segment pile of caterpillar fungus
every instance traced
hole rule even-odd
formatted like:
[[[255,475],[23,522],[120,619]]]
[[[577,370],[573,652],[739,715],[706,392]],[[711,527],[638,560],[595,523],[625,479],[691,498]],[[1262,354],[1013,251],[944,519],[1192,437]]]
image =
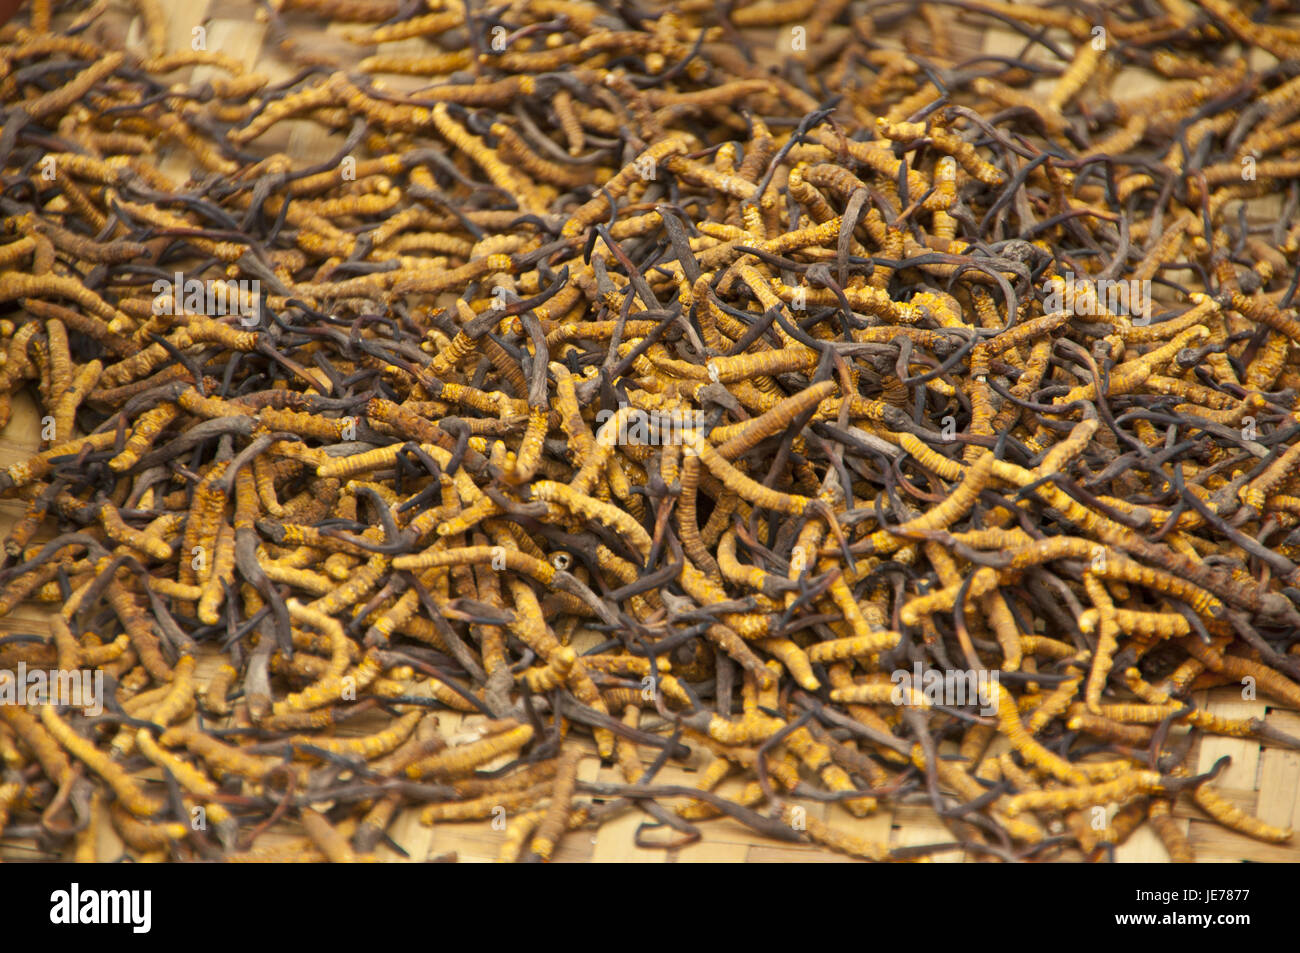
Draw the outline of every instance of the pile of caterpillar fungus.
[[[1228,718],[1205,707],[1205,689],[1246,684],[1271,704],[1300,705],[1300,421],[1295,210],[1300,202],[1300,26],[1257,20],[1222,0],[1099,7],[1084,4],[771,2],[610,5],[552,0],[500,4],[467,17],[463,6],[292,0],[272,4],[271,35],[302,68],[278,82],[221,51],[168,49],[157,3],[139,1],[143,45],[126,49],[103,4],[40,4],[1,30],[0,402],[11,431],[39,417],[39,446],[0,471],[0,493],[18,515],[4,537],[0,615],[42,602],[53,611],[47,634],[14,616],[0,640],[0,694],[20,671],[93,674],[103,703],[39,695],[0,705],[0,834],[62,857],[92,860],[107,824],[133,859],[356,860],[381,856],[394,817],[412,810],[428,825],[502,818],[501,859],[552,859],[570,833],[637,811],[670,847],[709,837],[709,818],[728,815],[764,836],[882,861],[959,851],[979,860],[1101,859],[1148,821],[1177,861],[1194,856],[1179,813],[1281,844],[1292,837],[1224,800],[1213,766],[1195,763],[1197,737],[1223,735],[1300,745],[1261,717]],[[915,802],[935,808],[950,837],[908,849],[858,836],[853,819]],[[307,50],[292,32],[315,17],[349,17],[350,56]],[[1023,37],[1021,58],[978,55],[967,38],[992,24]],[[291,123],[330,130],[333,155],[281,153]],[[276,820],[300,820],[305,837],[271,849],[257,838]],[[585,781],[581,758],[614,764],[625,783]],[[655,780],[673,762],[700,768],[694,789]]]

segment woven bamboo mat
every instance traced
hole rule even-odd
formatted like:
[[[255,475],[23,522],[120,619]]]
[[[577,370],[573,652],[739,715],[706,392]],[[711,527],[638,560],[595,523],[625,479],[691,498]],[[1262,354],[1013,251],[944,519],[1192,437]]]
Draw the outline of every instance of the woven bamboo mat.
[[[594,831],[567,834],[554,855],[555,862],[851,862],[831,851],[759,837],[727,818],[702,822],[703,840],[683,848],[637,847],[637,830],[646,817],[634,810]],[[1195,744],[1189,764],[1197,772],[1208,770],[1220,757],[1231,755],[1232,765],[1216,781],[1216,789],[1237,806],[1274,825],[1300,827],[1300,753],[1250,739],[1203,737]],[[200,26],[207,49],[227,53],[276,81],[292,77],[301,67],[280,56],[252,0],[165,0],[168,50],[188,49]],[[492,861],[500,846],[504,831],[490,822],[422,825],[413,809],[397,817],[389,833],[408,855],[407,859],[383,846],[378,853],[382,861],[420,861],[454,855],[461,861]],[[952,835],[927,805],[884,808],[860,820],[838,805],[803,802],[808,814],[845,833],[896,846],[949,843]],[[1300,838],[1284,846],[1263,844],[1209,822],[1185,796],[1173,811],[1201,862],[1300,862]],[[297,14],[285,16],[291,40],[300,50],[347,66],[374,52],[343,39],[344,28]],[[1196,705],[1228,718],[1264,717],[1271,726],[1300,736],[1300,712],[1263,700],[1242,702],[1239,691],[1228,688],[1198,694]],[[334,152],[343,140],[310,122],[285,122],[256,142],[258,150],[279,151],[306,162]],[[953,56],[1022,55],[1024,38],[1004,28],[981,30],[955,20],[948,24]],[[38,449],[39,418],[36,405],[24,394],[15,395],[12,421],[0,435],[0,467],[19,461]],[[132,3],[116,0],[92,30],[132,49],[142,49],[142,28]],[[1114,851],[1117,862],[1166,863],[1170,859],[1153,831],[1145,825]],[[48,610],[28,602],[0,621],[0,632],[48,633]],[[693,786],[709,755],[698,749],[689,763],[665,766],[655,783]],[[440,731],[459,743],[473,737],[481,716],[441,715]],[[578,772],[582,780],[623,782],[618,768],[602,766],[592,745]],[[0,860],[57,860],[26,843],[0,843]],[[285,822],[257,839],[261,847],[302,837],[299,825]],[[183,182],[190,175],[190,159],[176,149],[163,164],[164,171]],[[121,857],[123,846],[106,824],[97,853],[102,861]],[[1158,82],[1142,71],[1120,76],[1127,93],[1135,94]],[[1280,213],[1280,196],[1252,203],[1251,217],[1266,220]],[[0,533],[6,532],[23,510],[21,503],[0,500]],[[932,856],[935,862],[976,862],[982,858],[956,850]],[[423,40],[385,44],[384,53],[420,52]],[[376,722],[357,719],[342,734],[364,734],[377,729]],[[217,668],[216,655],[200,658],[198,677],[201,682]],[[419,79],[386,78],[392,88],[419,84]],[[738,793],[740,782],[730,781],[717,790],[725,796]],[[924,47],[924,34],[900,37],[900,42]],[[1063,862],[1085,859],[1077,850],[1058,855]],[[656,716],[643,714],[642,728],[654,729]],[[990,747],[990,757],[1006,749],[1001,737]],[[643,761],[648,765],[656,752],[642,748]]]

